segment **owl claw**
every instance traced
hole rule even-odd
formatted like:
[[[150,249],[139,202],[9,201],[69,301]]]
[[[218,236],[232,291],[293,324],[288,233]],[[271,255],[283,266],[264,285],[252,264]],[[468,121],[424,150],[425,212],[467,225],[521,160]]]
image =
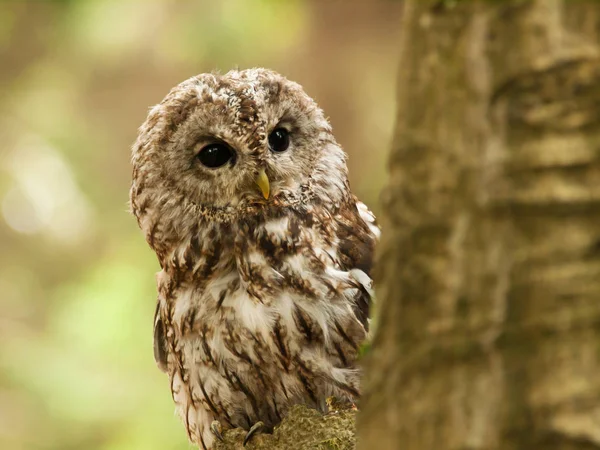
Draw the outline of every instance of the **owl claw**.
[[[222,427],[219,421],[215,420],[211,423],[210,428],[211,432],[214,434],[219,441],[224,442],[224,439],[222,433]]]
[[[243,441],[243,446],[246,446],[247,442],[257,433],[262,432],[265,428],[265,424],[261,421],[259,421],[253,425],[248,432],[245,437]]]

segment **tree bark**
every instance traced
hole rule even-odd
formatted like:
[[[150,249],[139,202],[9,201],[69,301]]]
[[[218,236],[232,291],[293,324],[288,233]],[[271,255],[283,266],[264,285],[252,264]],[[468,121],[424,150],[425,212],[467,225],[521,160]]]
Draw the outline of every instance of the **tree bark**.
[[[401,43],[397,124],[389,166],[389,184],[384,194],[383,240],[379,251],[377,280],[378,308],[377,330],[369,357],[358,421],[359,449],[397,450],[484,449],[600,449],[600,3],[595,1],[441,1],[406,0]]]

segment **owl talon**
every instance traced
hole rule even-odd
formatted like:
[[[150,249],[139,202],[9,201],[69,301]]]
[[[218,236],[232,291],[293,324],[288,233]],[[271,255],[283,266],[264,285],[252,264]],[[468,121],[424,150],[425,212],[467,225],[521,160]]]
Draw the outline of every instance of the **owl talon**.
[[[259,433],[265,429],[265,424],[261,421],[259,421],[253,425],[248,432],[245,437],[243,441],[243,446],[246,446],[247,442],[256,434]]]
[[[224,439],[222,433],[222,427],[219,421],[215,420],[211,423],[210,428],[211,432],[214,434],[219,441],[224,442]]]

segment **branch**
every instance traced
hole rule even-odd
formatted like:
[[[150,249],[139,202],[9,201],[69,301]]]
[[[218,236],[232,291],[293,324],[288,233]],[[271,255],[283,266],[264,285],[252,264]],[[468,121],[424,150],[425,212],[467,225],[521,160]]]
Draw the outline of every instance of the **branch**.
[[[291,408],[287,415],[283,420],[274,430],[273,434],[258,434],[252,437],[251,441],[244,448],[242,443],[247,431],[239,428],[224,432],[224,442],[219,442],[214,446],[214,450],[285,450],[296,448],[306,450],[354,450],[356,445],[355,426],[356,410],[352,409],[339,410],[323,415],[317,411],[300,405]]]

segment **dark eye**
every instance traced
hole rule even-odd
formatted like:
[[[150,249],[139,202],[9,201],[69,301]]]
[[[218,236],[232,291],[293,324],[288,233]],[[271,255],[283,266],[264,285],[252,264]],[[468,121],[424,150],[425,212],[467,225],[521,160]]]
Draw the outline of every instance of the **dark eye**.
[[[290,141],[289,132],[284,128],[277,128],[270,134],[268,139],[269,145],[271,150],[275,152],[282,152],[288,149]]]
[[[234,154],[230,148],[223,144],[214,143],[206,146],[198,153],[197,157],[204,166],[211,168],[217,168],[224,165],[233,158]]]

